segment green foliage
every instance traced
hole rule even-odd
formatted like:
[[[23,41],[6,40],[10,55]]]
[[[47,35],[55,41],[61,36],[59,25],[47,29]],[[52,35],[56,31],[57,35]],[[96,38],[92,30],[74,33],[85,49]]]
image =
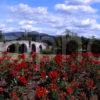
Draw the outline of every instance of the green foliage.
[[[4,40],[4,36],[1,30],[0,33],[0,41],[3,41]]]
[[[42,50],[41,53],[44,54],[52,54],[54,52],[50,50],[45,49],[47,50]]]
[[[92,53],[100,53],[100,40],[94,40],[91,46],[91,49]]]

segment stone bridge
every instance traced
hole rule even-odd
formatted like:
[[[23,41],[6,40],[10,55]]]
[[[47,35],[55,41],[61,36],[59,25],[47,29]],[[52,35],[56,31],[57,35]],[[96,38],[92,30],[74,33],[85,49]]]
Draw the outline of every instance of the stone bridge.
[[[2,52],[3,51],[7,51],[13,53],[17,52],[22,53],[33,52],[31,51],[35,52],[40,53],[41,50],[46,49],[46,47],[47,47],[45,43],[40,42],[28,41],[9,41],[5,42],[0,42],[0,51]]]

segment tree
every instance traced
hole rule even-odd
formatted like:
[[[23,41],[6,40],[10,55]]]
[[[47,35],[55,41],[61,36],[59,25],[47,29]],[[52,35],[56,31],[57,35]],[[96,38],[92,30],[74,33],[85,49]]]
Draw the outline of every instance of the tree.
[[[62,53],[62,36],[57,36],[56,39],[56,46],[55,49],[56,47],[56,52],[57,54]]]
[[[81,37],[82,43],[82,49],[83,51],[87,51],[87,47],[90,40],[90,39],[83,37]]]
[[[0,41],[4,41],[4,36],[2,31],[0,31]]]
[[[58,53],[59,54],[60,53],[61,54],[61,53],[65,53],[65,50],[67,54],[72,52],[75,52],[78,51],[79,48],[80,48],[80,45],[81,43],[78,44],[78,43],[76,43],[76,41],[70,41],[69,43],[67,43],[68,42],[68,40],[77,40],[77,39],[80,39],[80,37],[78,37],[77,33],[72,32],[72,31],[68,30],[67,28],[62,34],[64,35],[60,35],[56,37],[56,48],[57,48],[56,53]],[[63,48],[64,45],[66,48]],[[66,45],[67,44],[67,45]],[[72,47],[71,46],[72,46]]]
[[[92,53],[100,54],[100,40],[97,40],[97,39],[92,43],[91,48]]]
[[[72,40],[68,42],[66,46],[66,54],[70,54],[73,53],[78,52],[78,50],[79,46],[77,42],[73,40]]]

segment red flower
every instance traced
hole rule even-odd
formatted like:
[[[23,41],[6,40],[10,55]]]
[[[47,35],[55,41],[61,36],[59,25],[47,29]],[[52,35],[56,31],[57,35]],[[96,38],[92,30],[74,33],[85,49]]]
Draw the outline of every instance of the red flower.
[[[45,96],[48,92],[46,88],[42,87],[37,87],[36,90],[36,96],[41,97]]]
[[[75,96],[71,96],[70,99],[71,100],[75,100]]]
[[[94,81],[91,79],[87,79],[85,83],[88,88],[91,89],[94,87]]]
[[[27,68],[28,66],[29,65],[25,62],[20,62],[22,63],[17,64],[15,69],[18,71],[19,71],[23,68]]]
[[[40,67],[45,67],[45,64],[47,63],[40,61]]]
[[[54,91],[58,90],[58,86],[55,84],[51,84],[50,86],[50,90]]]
[[[40,66],[37,64],[33,64],[33,67],[36,72],[39,71],[40,71]]]
[[[16,77],[17,73],[17,71],[15,70],[11,70],[10,73],[13,77]]]
[[[79,61],[80,65],[83,66],[85,65],[86,61],[83,59]]]
[[[73,57],[76,57],[80,54],[78,53],[71,53],[72,58]]]
[[[93,53],[92,52],[93,56],[98,57],[100,57],[100,53]]]
[[[49,62],[50,60],[49,56],[43,56],[40,61],[41,62]]]
[[[78,85],[80,84],[76,81],[74,79],[71,83],[73,88],[80,86]]]
[[[80,95],[84,97],[87,95],[83,92],[81,92]]]
[[[29,65],[25,62],[21,62],[20,65],[22,68],[27,68],[28,66]]]
[[[68,63],[73,61],[74,60],[70,57],[66,57],[66,62]]]
[[[74,93],[73,92],[73,89],[70,85],[67,89],[67,93],[70,94]]]
[[[22,67],[21,68],[21,64],[17,64],[15,68],[16,71],[20,71]]]
[[[89,52],[82,53],[82,56],[85,57],[91,57],[92,55],[92,53],[90,52]]]
[[[16,92],[14,90],[12,93],[11,91],[11,96],[13,100],[19,100],[19,99]]]
[[[24,54],[22,54],[18,56],[20,57],[18,58],[22,59],[26,59],[26,55]]]
[[[7,55],[9,53],[7,51],[3,51],[2,54]]]
[[[42,72],[41,75],[41,76],[44,80],[46,77],[46,72]]]
[[[3,87],[0,87],[0,93],[2,93],[4,91]]]
[[[68,73],[63,73],[63,79],[66,80],[68,79]]]
[[[27,83],[27,81],[25,77],[21,76],[19,76],[18,79],[21,85],[26,85]]]
[[[59,99],[61,100],[65,100],[66,95],[67,96],[66,92],[63,92],[59,93]]]
[[[28,69],[26,69],[25,68],[24,73],[28,73]]]
[[[76,72],[78,69],[77,65],[73,64],[71,65],[70,66],[70,67],[72,71],[72,72]]]
[[[100,65],[100,60],[92,60],[92,62],[91,60],[92,64]]]
[[[62,55],[58,54],[60,55],[56,55],[54,59],[57,64],[63,63],[62,62],[63,59]]]
[[[59,75],[57,71],[53,70],[55,71],[50,71],[49,74],[48,74],[51,79],[55,79],[58,78]]]
[[[33,61],[36,57],[36,52],[32,52],[31,54]]]

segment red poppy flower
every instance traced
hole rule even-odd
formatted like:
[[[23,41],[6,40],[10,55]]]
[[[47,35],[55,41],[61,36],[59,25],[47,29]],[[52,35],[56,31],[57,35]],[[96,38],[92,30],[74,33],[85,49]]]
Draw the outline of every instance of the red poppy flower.
[[[7,51],[3,51],[2,54],[7,55],[9,53]]]
[[[94,81],[91,79],[87,79],[85,83],[88,88],[91,89],[94,87]]]
[[[20,65],[22,68],[27,68],[28,66],[29,65],[25,62],[21,62]]]
[[[26,55],[24,54],[22,54],[18,56],[20,57],[18,58],[22,59],[26,59]]]
[[[2,93],[4,91],[3,87],[0,87],[0,93]]]
[[[50,71],[49,74],[48,74],[51,79],[55,79],[58,78],[59,75],[57,71],[53,70],[55,71]]]
[[[21,68],[21,64],[17,64],[15,68],[16,71],[20,71],[22,67]]]
[[[71,70],[74,72],[76,72],[78,69],[77,65],[73,64],[71,65],[70,66]]]
[[[92,62],[91,60],[92,64],[100,65],[100,60],[92,60]]]
[[[12,93],[11,91],[11,96],[13,99],[14,100],[19,100],[19,97],[18,97],[16,92],[14,90]]]
[[[27,81],[25,77],[21,76],[19,76],[18,79],[21,85],[26,85],[27,83]]]
[[[41,62],[49,62],[50,60],[49,56],[43,56],[40,61]]]
[[[66,95],[67,96],[66,92],[61,92],[59,95],[60,100],[65,100]]]
[[[40,71],[40,65],[36,64],[33,64],[33,67],[36,72],[39,71]]]
[[[83,59],[79,61],[80,65],[83,66],[85,65],[86,61]]]
[[[70,99],[71,100],[75,100],[75,96],[71,96]]]
[[[54,91],[58,90],[58,86],[55,84],[51,84],[50,86],[50,90]]]
[[[41,76],[44,80],[46,77],[46,72],[43,71],[41,74]]]
[[[36,57],[36,52],[32,52],[31,54],[33,61]]]
[[[78,85],[80,84],[76,81],[74,79],[71,83],[73,88],[80,86]]]
[[[45,67],[46,62],[41,62],[40,60],[40,66],[41,68]]]
[[[54,59],[57,64],[60,64],[61,63],[63,59],[62,55],[58,54],[60,55],[56,55]]]
[[[48,92],[46,88],[42,87],[37,87],[36,90],[36,96],[41,97],[45,96]]]
[[[17,64],[15,69],[18,71],[19,71],[23,68],[27,68],[28,66],[29,65],[25,62],[20,62],[22,63]]]
[[[66,80],[68,79],[68,73],[63,73],[63,79]]]
[[[73,92],[73,89],[70,85],[67,89],[67,93],[70,94],[74,93]]]
[[[13,77],[16,77],[17,73],[17,71],[15,70],[11,70],[10,73]]]

